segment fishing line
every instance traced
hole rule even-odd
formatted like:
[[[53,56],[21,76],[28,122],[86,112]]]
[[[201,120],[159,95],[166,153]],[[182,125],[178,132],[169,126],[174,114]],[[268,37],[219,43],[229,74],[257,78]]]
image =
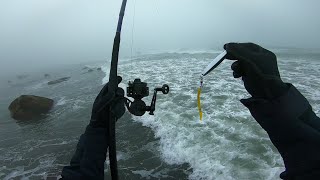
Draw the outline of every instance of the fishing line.
[[[157,0],[154,0],[155,4],[154,2],[155,6],[155,10],[159,15],[159,11],[157,7]]]
[[[221,64],[224,59],[226,58],[227,53],[228,52],[224,51],[218,55],[202,72],[200,76],[200,85],[197,92],[197,104],[199,113],[200,121],[202,121],[203,115],[202,109],[201,106],[201,93],[203,86],[203,80],[204,76],[205,76]]]
[[[131,60],[130,65],[132,71],[133,68],[133,52],[134,36],[135,21],[136,7],[136,0],[134,0],[133,3],[133,15],[132,22],[131,37],[131,55],[130,62]],[[130,73],[130,76],[132,80],[132,73]]]

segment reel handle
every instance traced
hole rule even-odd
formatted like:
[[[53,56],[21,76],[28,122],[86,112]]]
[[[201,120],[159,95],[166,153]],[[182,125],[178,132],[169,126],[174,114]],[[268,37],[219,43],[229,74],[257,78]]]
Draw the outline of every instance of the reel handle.
[[[168,94],[169,92],[169,86],[166,84],[164,84],[161,88],[157,88],[153,89],[156,91],[160,91],[164,94]]]

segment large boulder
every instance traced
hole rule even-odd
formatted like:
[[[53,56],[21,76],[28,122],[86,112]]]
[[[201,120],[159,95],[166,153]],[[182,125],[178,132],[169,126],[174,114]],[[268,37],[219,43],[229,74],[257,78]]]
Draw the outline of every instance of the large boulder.
[[[49,81],[48,84],[49,85],[57,84],[68,80],[71,78],[69,77],[63,77],[65,78],[56,79],[58,80]]]
[[[10,110],[12,118],[18,120],[28,120],[40,118],[43,115],[49,112],[49,111],[53,106],[54,102],[52,99],[48,99],[48,98],[31,95],[21,95],[21,96],[15,99],[10,105],[8,109]]]

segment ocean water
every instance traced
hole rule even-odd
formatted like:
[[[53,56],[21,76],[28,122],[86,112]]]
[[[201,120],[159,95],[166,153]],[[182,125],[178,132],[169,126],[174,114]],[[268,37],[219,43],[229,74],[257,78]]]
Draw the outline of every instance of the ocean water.
[[[151,116],[147,114],[142,117],[135,117],[127,112],[117,123],[117,150],[120,179],[213,179],[222,180],[245,179],[279,179],[279,175],[284,169],[284,165],[280,156],[270,141],[265,131],[257,124],[248,111],[238,100],[249,97],[243,86],[241,80],[233,78],[230,68],[232,61],[225,61],[215,70],[204,79],[204,86],[202,94],[203,122],[199,120],[196,101],[197,88],[199,84],[199,75],[202,70],[217,54],[216,52],[172,52],[147,55],[142,55],[131,60],[120,60],[118,73],[123,77],[122,88],[129,81],[138,78],[148,83],[150,90],[165,83],[170,86],[170,93],[166,95],[159,94],[155,114]],[[34,73],[21,80],[12,77],[11,84],[2,81],[0,93],[0,179],[57,179],[63,167],[69,163],[79,137],[89,122],[93,100],[103,85],[108,80],[109,64],[86,64],[93,68],[102,67],[102,71],[95,71],[88,73],[82,69],[85,65],[67,66],[51,70],[49,79],[44,78],[42,73]],[[319,115],[320,103],[320,53],[298,50],[276,49],[280,71],[284,81],[293,83],[306,97],[312,105],[315,112]],[[45,119],[34,121],[22,122],[11,119],[8,109],[10,102],[21,94],[30,94],[48,97],[55,100],[55,106]],[[50,87],[46,83],[50,80],[66,76],[72,77],[67,81]],[[109,163],[106,159],[105,174],[107,180],[109,177]],[[148,105],[151,101],[151,96],[145,99]]]

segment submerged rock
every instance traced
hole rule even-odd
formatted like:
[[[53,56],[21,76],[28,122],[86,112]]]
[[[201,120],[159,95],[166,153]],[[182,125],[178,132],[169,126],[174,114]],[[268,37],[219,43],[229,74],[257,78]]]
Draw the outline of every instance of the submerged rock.
[[[11,116],[13,119],[20,120],[29,120],[39,118],[44,114],[48,113],[51,108],[53,107],[54,101],[51,99],[43,97],[31,95],[21,95],[21,96],[17,98],[12,102],[8,108],[10,110]]]
[[[89,69],[88,72],[93,72],[93,69]]]
[[[71,78],[69,77],[63,77],[65,78],[56,79],[58,80],[49,81],[48,84],[49,85],[57,84],[68,80]]]
[[[48,74],[44,74],[45,79],[46,78],[49,78],[51,76]]]
[[[100,67],[96,69],[99,71],[101,71],[103,69]]]

